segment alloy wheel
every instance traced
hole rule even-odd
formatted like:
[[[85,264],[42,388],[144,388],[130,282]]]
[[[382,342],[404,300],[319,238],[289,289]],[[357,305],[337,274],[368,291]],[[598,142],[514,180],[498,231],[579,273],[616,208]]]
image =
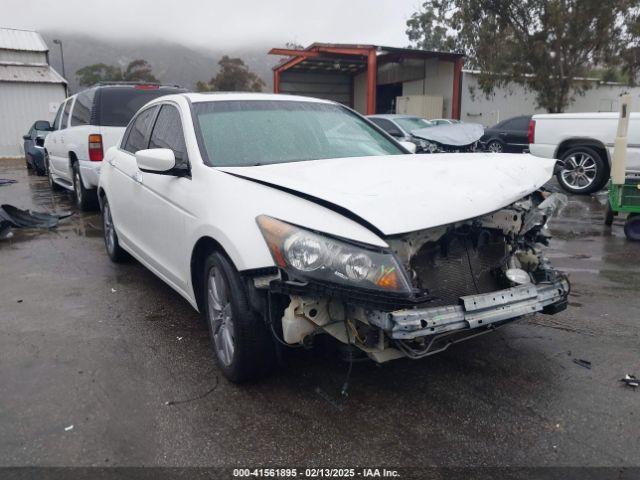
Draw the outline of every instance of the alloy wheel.
[[[504,150],[503,149],[502,145],[498,142],[494,141],[489,143],[488,148],[487,148],[489,152],[496,153],[500,153]]]
[[[105,243],[109,254],[113,255],[115,248],[115,230],[110,212],[110,208],[108,203],[106,203],[103,208],[103,223]]]
[[[228,366],[232,363],[235,349],[235,329],[229,293],[228,285],[222,273],[216,266],[210,268],[207,284],[208,308],[208,318],[210,325],[217,356],[224,365]]]
[[[597,174],[597,164],[595,160],[590,154],[583,152],[577,152],[565,158],[563,168],[561,172],[561,177],[564,183],[570,187],[577,190],[584,190],[591,186],[595,181]]]
[[[82,204],[82,190],[80,173],[78,168],[74,168],[74,191],[76,200],[76,204],[80,207]]]

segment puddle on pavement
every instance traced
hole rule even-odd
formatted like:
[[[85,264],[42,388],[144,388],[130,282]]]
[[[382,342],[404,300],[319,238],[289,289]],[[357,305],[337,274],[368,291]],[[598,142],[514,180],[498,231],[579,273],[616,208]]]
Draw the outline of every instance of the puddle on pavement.
[[[70,234],[83,237],[102,237],[102,222],[99,212],[80,212],[75,206],[71,192],[64,190],[52,191],[46,177],[27,172],[24,166],[24,160],[5,159],[0,162],[0,177],[16,179],[18,183],[2,187],[0,191],[0,204],[12,204],[19,208],[47,212],[74,212],[71,217],[61,220],[57,227],[50,231],[45,229],[13,229],[14,237],[2,243],[17,243],[27,241],[54,232],[66,236]]]

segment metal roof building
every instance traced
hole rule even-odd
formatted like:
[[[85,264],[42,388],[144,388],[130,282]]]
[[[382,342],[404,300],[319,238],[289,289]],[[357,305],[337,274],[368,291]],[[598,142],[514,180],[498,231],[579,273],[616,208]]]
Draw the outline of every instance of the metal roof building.
[[[66,80],[49,65],[48,48],[41,36],[37,32],[4,28],[0,28],[0,157],[18,157],[23,155],[22,146],[22,137],[36,120],[52,120],[59,105],[67,95]]]
[[[285,57],[274,69],[274,93],[284,93],[306,95],[338,101],[364,114],[385,113],[405,113],[418,115],[428,118],[459,118],[461,110],[461,84],[464,55],[461,54],[364,44],[314,43],[303,49],[274,48],[268,53]]]

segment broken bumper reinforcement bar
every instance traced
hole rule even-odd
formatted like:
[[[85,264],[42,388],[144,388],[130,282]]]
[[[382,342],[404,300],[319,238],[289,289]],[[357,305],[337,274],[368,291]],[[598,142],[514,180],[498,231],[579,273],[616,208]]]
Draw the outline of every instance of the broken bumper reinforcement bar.
[[[473,329],[516,318],[541,311],[548,306],[565,302],[569,291],[569,282],[563,278],[551,283],[523,285],[490,293],[460,297],[460,305],[455,305],[429,308],[396,310],[392,312],[368,311],[368,319],[371,323],[385,329],[391,338],[398,340],[407,340],[450,332]]]

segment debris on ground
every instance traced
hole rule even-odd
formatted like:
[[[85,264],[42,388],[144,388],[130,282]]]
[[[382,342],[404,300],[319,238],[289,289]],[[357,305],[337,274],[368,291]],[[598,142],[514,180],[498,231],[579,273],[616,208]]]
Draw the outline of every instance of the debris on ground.
[[[12,179],[8,179],[0,178],[0,186],[8,185],[12,184],[17,183],[17,180]]]
[[[12,235],[11,228],[43,228],[48,229],[55,228],[60,220],[71,216],[72,212],[56,213],[53,214],[44,212],[33,212],[29,210],[23,210],[11,205],[5,204],[0,207],[0,239],[10,238]]]
[[[64,430],[66,431],[70,431],[73,430],[74,426],[75,425],[70,425],[66,427],[65,428]]]
[[[219,384],[219,379],[216,375],[214,386],[202,394],[195,397],[189,398],[182,400],[173,400],[164,402],[164,406],[170,406],[188,403],[199,400],[203,399],[212,393],[217,389]]]
[[[115,293],[118,291],[114,288],[111,288],[111,293]]]
[[[625,383],[628,386],[634,388],[638,388],[640,385],[640,379],[638,379],[635,375],[627,374],[626,374],[624,378],[620,379],[620,381]]]
[[[573,361],[576,364],[585,368],[590,369],[591,369],[592,365],[591,362],[583,359],[578,359],[574,358]]]

